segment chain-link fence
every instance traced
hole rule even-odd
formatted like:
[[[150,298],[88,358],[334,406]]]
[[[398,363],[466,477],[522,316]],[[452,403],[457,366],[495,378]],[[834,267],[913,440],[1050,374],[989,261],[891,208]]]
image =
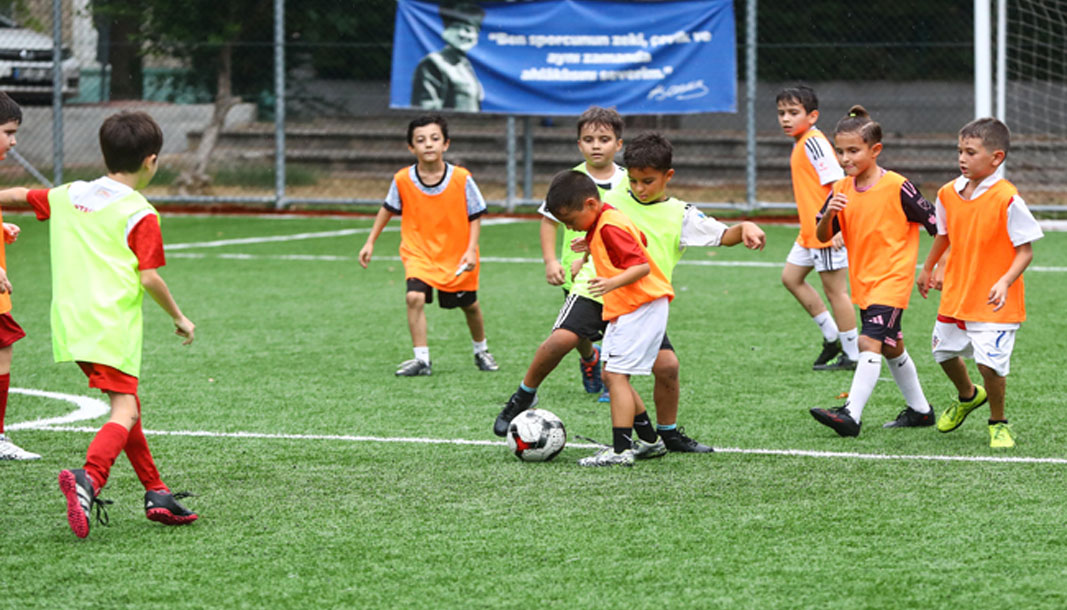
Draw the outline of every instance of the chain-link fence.
[[[96,134],[103,117],[122,109],[143,109],[156,118],[165,132],[162,167],[149,193],[155,201],[299,206],[380,202],[395,170],[413,161],[405,142],[405,125],[414,112],[389,110],[389,78],[396,0],[362,0],[349,6],[330,0],[209,2],[205,0],[0,0],[0,86],[24,106],[17,150],[37,176],[10,160],[0,165],[0,185],[93,178],[103,171]],[[681,198],[747,210],[792,202],[787,164],[793,140],[781,133],[776,121],[775,94],[781,87],[802,82],[815,88],[821,100],[819,127],[828,133],[851,104],[862,103],[886,129],[883,165],[911,177],[928,195],[956,174],[956,130],[974,116],[974,17],[972,3],[955,0],[905,0],[857,5],[836,0],[812,0],[801,5],[780,0],[761,2],[755,15],[755,47],[746,46],[748,15],[756,0],[737,0],[738,113],[627,117],[627,136],[649,128],[663,130],[675,145],[676,176],[671,186]],[[1008,120],[1016,138],[1008,170],[1034,206],[1067,204],[1067,177],[1056,159],[1067,143],[1064,56],[1065,4],[1061,0],[1013,3],[1008,8]],[[575,145],[574,117],[508,117],[484,114],[452,114],[450,160],[468,166],[491,201],[523,204],[541,197],[550,175],[581,160]],[[755,86],[751,106],[746,98],[748,54],[754,52]]]

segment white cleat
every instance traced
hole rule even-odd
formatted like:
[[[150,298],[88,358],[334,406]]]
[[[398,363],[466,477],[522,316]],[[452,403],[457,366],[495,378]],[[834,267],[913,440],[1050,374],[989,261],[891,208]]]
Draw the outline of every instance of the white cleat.
[[[17,460],[24,461],[41,459],[40,455],[35,453],[29,452],[19,447],[13,443],[4,435],[0,433],[0,460]]]
[[[632,467],[634,462],[634,451],[631,449],[627,449],[621,453],[615,453],[614,448],[610,446],[606,446],[599,450],[593,455],[579,460],[577,465],[584,466],[598,467],[617,466]]]

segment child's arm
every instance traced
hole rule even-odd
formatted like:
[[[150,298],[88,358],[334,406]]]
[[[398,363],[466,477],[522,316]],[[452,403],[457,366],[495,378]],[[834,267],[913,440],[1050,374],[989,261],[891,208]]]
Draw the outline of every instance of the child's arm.
[[[835,232],[839,231],[839,227],[835,227],[835,220],[838,213],[847,207],[847,197],[841,193],[833,193],[828,199],[823,209],[816,228],[816,237],[821,241],[825,242],[831,240]]]
[[[947,234],[938,234],[935,238],[916,282],[920,294],[923,298],[927,298],[928,293],[933,284],[933,277],[935,266],[943,265],[942,257],[947,251],[950,245],[950,242]]]
[[[480,230],[481,218],[480,216],[470,221],[470,225],[469,238],[466,251],[459,261],[458,268],[466,271],[474,269],[478,261],[477,247],[480,235]]]
[[[633,283],[650,273],[651,269],[650,264],[646,262],[626,268],[622,273],[609,278],[595,277],[589,281],[589,285],[590,293],[594,296],[602,296],[606,293],[617,288]]]
[[[545,266],[545,274],[546,280],[550,285],[559,286],[563,284],[565,280],[565,271],[562,266],[556,255],[556,230],[557,224],[546,217],[542,217],[540,224],[540,241],[543,259]]]
[[[1020,277],[1033,258],[1032,244],[1028,242],[1015,247],[1015,255],[1011,265],[1006,273],[994,284],[989,293],[987,303],[994,305],[994,311],[998,311],[1006,304],[1008,288]]]
[[[388,222],[395,214],[384,206],[379,209],[373,225],[364,244],[359,253],[359,263],[363,268],[367,268],[372,256],[374,243]]]
[[[172,319],[175,325],[175,334],[185,338],[182,344],[187,345],[193,342],[195,326],[191,321],[184,316],[172,296],[166,284],[156,269],[145,269],[140,271],[141,284],[149,294]]]
[[[29,189],[22,187],[16,187],[7,189],[0,190],[0,206],[3,206],[18,203],[27,203]]]
[[[749,221],[745,221],[728,228],[723,234],[721,241],[721,245],[726,246],[732,246],[743,243],[747,249],[757,250],[762,250],[766,242],[765,232],[754,223]]]

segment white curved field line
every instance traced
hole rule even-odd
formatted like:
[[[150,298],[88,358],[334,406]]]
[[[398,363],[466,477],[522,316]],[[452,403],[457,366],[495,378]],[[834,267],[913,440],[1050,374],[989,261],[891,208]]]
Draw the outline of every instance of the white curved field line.
[[[108,404],[99,399],[85,396],[76,395],[32,389],[11,387],[9,391],[10,393],[41,397],[73,403],[77,408],[69,414],[63,416],[10,424],[6,424],[6,429],[45,429],[50,426],[94,419],[109,412],[110,408]]]

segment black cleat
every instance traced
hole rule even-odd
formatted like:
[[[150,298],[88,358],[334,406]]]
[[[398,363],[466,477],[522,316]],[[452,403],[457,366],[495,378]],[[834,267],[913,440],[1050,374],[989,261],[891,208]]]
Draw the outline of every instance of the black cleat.
[[[149,520],[169,525],[183,525],[196,520],[199,516],[178,502],[178,499],[193,495],[183,491],[175,495],[168,492],[148,491],[144,495],[146,516]]]
[[[828,370],[855,370],[857,363],[857,361],[851,359],[843,352],[838,355],[837,358],[829,362],[822,364],[817,364],[813,365],[813,370],[821,371]]]
[[[927,413],[920,413],[916,411],[909,406],[900,412],[894,420],[884,423],[882,428],[919,427],[926,427],[934,425],[936,418],[932,406]]]
[[[703,444],[685,435],[684,428],[678,428],[674,430],[662,430],[658,431],[669,452],[690,453],[710,453],[715,452],[713,448]]]
[[[841,344],[839,340],[831,341],[825,341],[824,339],[822,351],[813,364],[813,370],[824,370],[819,367],[824,366],[836,356],[842,352]]]
[[[816,408],[810,409],[810,413],[818,422],[831,428],[842,437],[854,437],[858,436],[861,428],[861,423],[856,422],[848,412],[846,406],[828,409]]]
[[[527,404],[523,404],[518,391],[512,395],[496,418],[494,425],[493,431],[496,436],[501,437],[506,436],[510,422],[519,414],[524,411],[534,407],[538,402],[538,398],[536,394],[533,395],[533,399]]]

